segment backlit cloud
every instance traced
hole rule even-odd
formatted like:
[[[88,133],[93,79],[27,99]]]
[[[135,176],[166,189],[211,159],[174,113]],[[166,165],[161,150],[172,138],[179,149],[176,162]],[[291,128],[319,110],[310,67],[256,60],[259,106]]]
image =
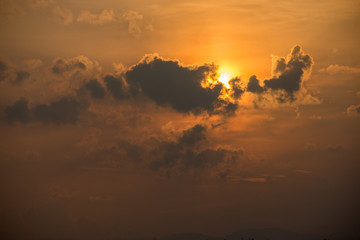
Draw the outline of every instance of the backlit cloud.
[[[295,46],[290,53],[286,58],[282,57],[273,57],[273,66],[272,71],[273,77],[269,79],[263,80],[263,86],[260,85],[260,81],[254,76],[250,77],[247,87],[247,91],[255,93],[260,93],[271,90],[276,91],[283,91],[286,95],[278,100],[285,101],[287,97],[291,100],[294,100],[294,93],[300,91],[302,84],[305,79],[305,73],[310,74],[311,68],[313,64],[313,61],[310,55],[303,52],[302,48],[299,46]]]

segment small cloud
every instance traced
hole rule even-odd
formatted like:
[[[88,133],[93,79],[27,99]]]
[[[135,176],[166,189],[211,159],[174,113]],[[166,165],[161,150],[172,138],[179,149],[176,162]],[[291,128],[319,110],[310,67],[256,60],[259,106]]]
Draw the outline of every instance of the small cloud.
[[[68,98],[65,97],[57,101],[51,102],[49,105],[45,104],[39,104],[30,109],[28,106],[28,100],[24,99],[20,99],[12,105],[7,107],[4,111],[6,116],[6,119],[9,124],[16,122],[27,123],[35,121],[43,122],[45,124],[54,123],[58,125],[72,124],[76,124],[76,123],[81,112],[88,107],[86,103],[77,101],[76,99]]]
[[[347,111],[348,116],[360,116],[360,104],[356,104],[358,105],[352,105],[347,108],[346,113]]]
[[[59,23],[62,24],[67,25],[73,22],[73,15],[71,11],[67,9],[64,9],[58,6],[56,6],[55,8],[54,6],[52,13],[53,11],[54,20]]]
[[[143,19],[143,15],[135,11],[131,10],[128,10],[130,11],[126,11],[123,15],[123,19],[128,22],[128,32],[132,35],[136,37],[137,37],[142,33],[143,29],[150,31],[153,31],[154,29],[152,25],[150,24],[145,24]]]
[[[344,150],[344,147],[341,145],[337,145],[339,146],[330,146],[328,147],[328,151],[333,152],[339,152]]]
[[[103,24],[109,22],[111,22],[115,20],[115,15],[113,10],[104,10],[100,13],[99,14],[88,12],[90,11],[84,10],[80,12],[80,14],[76,21],[78,22],[94,24]]]
[[[332,75],[339,74],[346,74],[344,73],[351,74],[359,74],[360,72],[360,68],[358,67],[353,67],[341,65],[334,64],[336,65],[330,65],[326,68],[323,68],[318,71],[321,72],[328,73]]]

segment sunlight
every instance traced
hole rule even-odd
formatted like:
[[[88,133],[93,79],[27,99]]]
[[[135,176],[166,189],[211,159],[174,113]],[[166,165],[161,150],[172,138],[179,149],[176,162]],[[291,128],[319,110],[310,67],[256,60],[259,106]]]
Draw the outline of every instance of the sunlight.
[[[225,87],[230,88],[229,83],[229,82],[231,78],[230,74],[226,72],[221,72],[219,77],[218,80],[222,83],[223,83]]]

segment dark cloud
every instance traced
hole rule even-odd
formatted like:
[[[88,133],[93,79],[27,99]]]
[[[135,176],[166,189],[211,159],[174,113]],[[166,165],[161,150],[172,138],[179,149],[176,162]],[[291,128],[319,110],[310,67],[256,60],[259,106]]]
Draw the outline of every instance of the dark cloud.
[[[4,111],[6,116],[6,119],[10,124],[19,121],[17,122],[27,123],[33,121],[39,121],[47,124],[50,123],[54,123],[59,125],[70,124],[75,124],[82,110],[87,107],[87,103],[79,102],[75,99],[71,98],[64,98],[53,102],[49,105],[43,104],[39,104],[34,107],[30,109],[28,106],[28,101],[25,99],[21,99],[16,102],[12,106],[8,106]]]
[[[223,87],[222,83],[216,83],[209,87],[203,87],[201,83],[209,77],[216,74],[217,68],[215,65],[211,64],[190,67],[181,65],[178,61],[170,60],[166,60],[156,56],[154,57],[147,57],[139,63],[126,72],[125,76],[128,84],[133,88],[137,88],[144,94],[153,100],[159,105],[168,105],[180,112],[187,113],[191,112],[197,114],[202,112],[215,113],[220,113],[222,107],[227,105],[229,102],[219,99],[222,93]]]
[[[30,77],[30,73],[25,71],[18,71],[17,73],[16,71],[16,76],[15,83],[19,84],[23,82],[24,80],[29,78]]]
[[[28,123],[30,120],[30,112],[28,106],[28,101],[25,99],[20,99],[11,106],[6,107],[6,109],[4,110],[6,117],[7,122],[10,124],[11,124],[17,121],[20,122],[24,123]]]
[[[232,95],[231,93],[232,98],[236,99],[240,99],[242,95],[245,91],[245,89],[242,84],[242,80],[239,78],[238,77],[231,79],[229,82],[229,84],[232,90]]]
[[[182,136],[179,138],[178,143],[179,145],[184,146],[193,146],[197,143],[205,139],[206,137],[206,129],[204,126],[200,125],[196,125],[190,129],[184,131]]]
[[[61,74],[65,72],[71,71],[75,69],[79,69],[86,70],[86,63],[83,62],[81,58],[76,58],[68,60],[60,58],[56,60],[52,68],[52,72],[55,74]]]
[[[96,79],[92,79],[94,80],[91,80],[84,85],[84,88],[88,90],[93,98],[103,99],[104,98],[106,93],[104,88]]]
[[[292,96],[294,92],[300,90],[303,75],[305,71],[310,69],[313,63],[311,56],[303,52],[300,46],[295,46],[292,50],[290,54],[287,59],[283,58],[276,59],[273,71],[275,75],[272,79],[264,80],[264,88],[267,89],[280,90],[278,89],[284,90],[290,95]]]
[[[155,171],[162,169],[166,169],[169,170],[176,167],[182,171],[187,171],[190,169],[204,169],[213,167],[229,159],[234,159],[242,155],[242,152],[236,151],[232,151],[220,148],[218,149],[204,148],[204,146],[206,139],[207,128],[201,125],[197,125],[187,130],[183,131],[182,135],[175,141],[171,142],[163,142],[156,148],[152,152],[154,159],[150,164],[150,168]]]
[[[110,93],[115,99],[120,100],[124,99],[128,97],[127,88],[126,90],[125,84],[122,78],[120,77],[116,77],[111,75],[107,75],[104,79],[106,86]]]
[[[6,77],[6,72],[7,68],[8,68],[6,63],[2,61],[0,61],[0,81],[4,80]]]
[[[300,46],[295,46],[291,51],[287,58],[282,57],[280,58],[274,58],[273,69],[273,77],[269,79],[263,81],[263,86],[261,86],[259,81],[255,76],[251,76],[248,83],[247,87],[247,91],[254,93],[261,93],[268,90],[281,90],[285,92],[285,94],[277,100],[281,101],[285,101],[289,98],[294,101],[294,93],[300,90],[302,86],[303,77],[305,72],[310,70],[313,64],[313,61],[310,55],[304,53]]]
[[[76,99],[70,98],[63,98],[53,102],[49,105],[42,104],[35,106],[32,110],[35,120],[40,121],[44,123],[54,123],[59,125],[68,124],[75,124],[77,121],[81,111],[86,107],[86,104],[78,102]]]
[[[254,93],[262,93],[264,90],[262,86],[261,87],[259,81],[255,75],[254,75],[250,77],[247,87],[247,91]]]

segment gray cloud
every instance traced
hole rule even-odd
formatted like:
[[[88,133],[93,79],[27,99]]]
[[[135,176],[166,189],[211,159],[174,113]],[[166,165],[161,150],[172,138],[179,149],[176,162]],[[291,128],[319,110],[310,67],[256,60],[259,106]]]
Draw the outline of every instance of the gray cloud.
[[[8,106],[4,111],[6,116],[6,120],[11,124],[17,122],[28,123],[34,121],[38,121],[42,122],[46,124],[50,123],[54,123],[58,125],[71,124],[75,124],[77,121],[81,111],[87,107],[87,103],[77,101],[76,99],[64,97],[65,98],[53,102],[48,105],[44,104],[39,104],[30,109],[28,106],[28,101],[25,99],[21,99],[16,102],[12,106]]]
[[[65,72],[71,71],[77,69],[86,70],[86,65],[82,60],[81,62],[81,58],[68,59],[58,58],[54,63],[52,67],[52,72],[55,74],[61,74]]]
[[[224,162],[228,159],[235,159],[242,155],[243,151],[232,151],[220,148],[217,149],[205,148],[201,146],[205,144],[206,138],[207,128],[201,125],[195,125],[195,126],[184,131],[181,136],[180,135],[176,141],[162,142],[152,151],[154,159],[150,164],[150,168],[155,171],[162,169],[170,170],[176,167],[182,171],[187,171],[190,169],[205,169],[213,167]]]
[[[50,105],[41,104],[34,107],[32,110],[35,120],[40,121],[44,123],[54,123],[59,125],[68,124],[75,124],[77,121],[81,111],[86,107],[86,104],[78,102],[76,99],[70,98],[65,97],[57,101],[52,102]]]
[[[247,85],[247,91],[254,93],[262,93],[264,90],[262,86],[261,87],[259,81],[255,75],[254,75],[252,76],[251,76]]]
[[[112,96],[117,100],[121,100],[129,97],[126,89],[125,84],[122,78],[111,75],[108,75],[104,77],[104,81],[106,85],[107,88]]]
[[[178,112],[199,114],[203,112],[214,113],[219,113],[224,111],[226,106],[230,104],[228,101],[220,99],[224,86],[220,83],[216,83],[210,87],[203,87],[202,82],[209,76],[216,74],[217,67],[212,64],[207,64],[199,66],[194,66],[190,67],[181,65],[178,61],[172,60],[166,60],[156,56],[152,58],[148,56],[139,63],[126,72],[125,76],[128,84],[134,89],[137,88],[144,94],[153,100],[159,105],[166,106],[170,106]]]
[[[229,82],[229,84],[232,90],[231,96],[235,99],[240,99],[242,95],[245,91],[245,89],[242,84],[242,80],[239,78],[238,77],[231,79]]]
[[[96,79],[92,79],[94,80],[91,80],[84,85],[84,88],[88,90],[93,98],[103,99],[104,98],[106,93],[104,88]]]
[[[4,111],[6,115],[6,119],[8,123],[18,122],[27,123],[30,121],[30,112],[28,108],[28,101],[25,99],[20,99],[11,106],[6,107],[6,108]]]
[[[272,90],[281,90],[285,92],[286,96],[279,98],[280,101],[285,101],[287,97],[291,99],[289,100],[294,100],[294,93],[300,90],[302,86],[303,77],[305,72],[310,71],[313,64],[313,60],[309,54],[304,53],[300,46],[294,46],[291,51],[287,58],[281,57],[275,57],[273,61],[273,77],[269,79],[263,81],[263,86],[260,85],[259,81],[255,76],[251,76],[248,83],[247,87],[247,91],[255,93],[261,93],[265,91]]]

